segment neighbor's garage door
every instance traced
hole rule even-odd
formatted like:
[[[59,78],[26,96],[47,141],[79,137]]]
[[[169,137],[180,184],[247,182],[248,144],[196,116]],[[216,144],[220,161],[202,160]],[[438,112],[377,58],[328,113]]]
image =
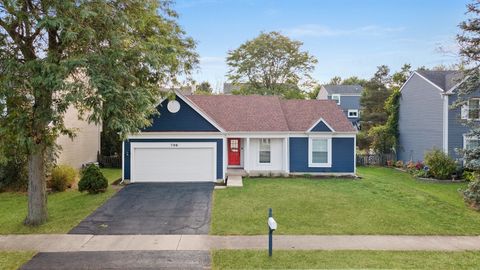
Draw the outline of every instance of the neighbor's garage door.
[[[174,142],[170,143],[165,143],[131,143],[132,182],[190,181],[215,181],[216,177],[216,143],[178,143]]]

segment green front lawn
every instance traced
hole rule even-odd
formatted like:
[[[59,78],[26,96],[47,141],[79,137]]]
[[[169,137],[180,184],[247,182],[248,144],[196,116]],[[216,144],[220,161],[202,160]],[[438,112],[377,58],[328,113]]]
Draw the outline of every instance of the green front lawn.
[[[22,193],[0,193],[0,234],[20,234],[43,233],[66,233],[91,213],[116,192],[110,185],[106,192],[100,194],[92,195],[85,193],[81,193],[76,190],[70,190],[63,192],[53,193],[48,196],[48,204],[49,220],[44,224],[38,227],[27,227],[22,224],[27,212],[27,195]],[[102,171],[110,183],[116,180],[121,176],[121,169],[102,169]]]
[[[17,252],[15,251],[0,251],[0,269],[3,270],[15,270],[32,258],[36,252],[30,251]]]
[[[478,269],[480,262],[480,252],[443,252],[421,251],[274,251],[273,257],[269,258],[266,251],[239,250],[220,250],[212,252],[212,269],[440,269]]]
[[[359,180],[343,179],[288,178],[284,179],[245,179],[243,188],[234,188],[215,190],[211,229],[211,234],[228,235],[253,235],[266,234],[267,209],[271,206],[278,225],[277,234],[380,234],[441,235],[480,235],[480,214],[466,207],[458,190],[467,184],[448,184],[419,182],[406,173],[386,168],[360,167],[357,172],[364,178]]]

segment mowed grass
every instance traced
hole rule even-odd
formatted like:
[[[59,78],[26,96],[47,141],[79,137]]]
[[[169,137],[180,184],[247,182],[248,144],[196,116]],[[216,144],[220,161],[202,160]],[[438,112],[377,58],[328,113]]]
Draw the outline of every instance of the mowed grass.
[[[48,195],[48,210],[49,218],[46,223],[38,227],[23,226],[23,222],[27,213],[27,193],[0,193],[0,234],[21,234],[44,233],[66,233],[91,213],[102,204],[116,192],[110,185],[105,193],[91,195],[85,192],[81,193],[76,190],[68,190],[64,192],[53,193]],[[102,171],[110,183],[118,179],[121,175],[121,169],[102,169]]]
[[[237,250],[219,250],[212,252],[212,269],[438,269],[478,269],[480,265],[480,251],[472,252],[468,251],[460,252],[407,251],[275,251],[272,258],[268,257],[267,251]]]
[[[297,234],[301,235],[316,234],[369,234],[418,235],[480,235],[480,214],[466,207],[458,189],[467,187],[465,183],[431,183],[419,182],[408,174],[393,169],[373,167],[359,167],[358,172],[363,178],[358,180],[348,179],[325,179],[305,178],[265,179],[257,178],[244,180],[244,187],[215,190],[212,215],[211,234],[226,235],[258,235],[267,233],[267,212],[269,207],[273,208],[273,214],[278,224],[277,234]]]
[[[22,265],[33,257],[36,252],[32,251],[25,251],[21,252],[13,251],[0,251],[0,270],[16,270]]]

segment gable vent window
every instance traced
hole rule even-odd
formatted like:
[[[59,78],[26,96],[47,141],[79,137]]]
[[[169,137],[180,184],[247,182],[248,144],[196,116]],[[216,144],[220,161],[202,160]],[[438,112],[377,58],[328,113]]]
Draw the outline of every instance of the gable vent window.
[[[341,103],[341,99],[339,94],[333,94],[331,97],[331,99],[336,101],[337,105],[340,105]]]
[[[260,139],[259,158],[259,163],[266,164],[272,163],[271,162],[271,146],[270,139]]]

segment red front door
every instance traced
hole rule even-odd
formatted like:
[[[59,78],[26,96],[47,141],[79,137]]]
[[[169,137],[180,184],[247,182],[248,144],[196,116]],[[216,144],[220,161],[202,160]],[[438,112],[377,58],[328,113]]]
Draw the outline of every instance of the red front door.
[[[240,165],[240,144],[241,140],[237,138],[231,138],[227,140],[228,146],[228,165]]]

